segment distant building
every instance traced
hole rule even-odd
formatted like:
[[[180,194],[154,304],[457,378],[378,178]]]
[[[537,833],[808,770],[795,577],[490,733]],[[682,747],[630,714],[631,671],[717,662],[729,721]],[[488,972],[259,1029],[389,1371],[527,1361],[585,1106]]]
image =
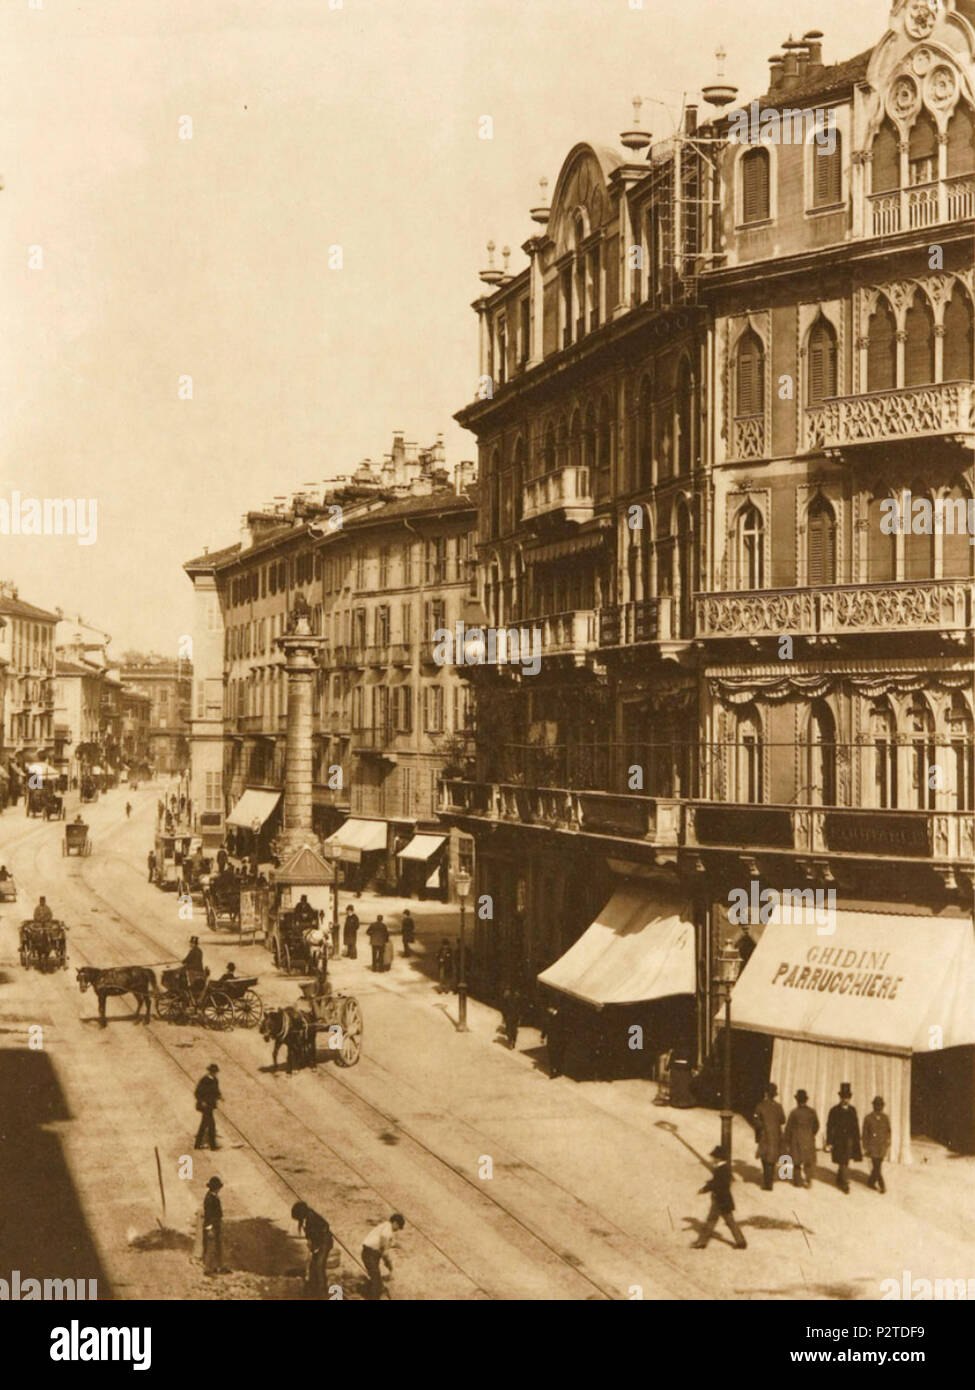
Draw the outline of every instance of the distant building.
[[[5,624],[0,631],[0,660],[5,666],[5,694],[3,714],[4,757],[22,768],[30,761],[50,759],[54,752],[54,701],[55,629],[59,616],[20,599],[17,585],[0,580],[0,618]]]
[[[159,773],[183,772],[189,761],[190,705],[192,686],[192,662],[179,657],[175,660],[149,655],[137,661],[127,661],[119,667],[122,687],[150,697],[150,725],[149,732],[150,762]]]

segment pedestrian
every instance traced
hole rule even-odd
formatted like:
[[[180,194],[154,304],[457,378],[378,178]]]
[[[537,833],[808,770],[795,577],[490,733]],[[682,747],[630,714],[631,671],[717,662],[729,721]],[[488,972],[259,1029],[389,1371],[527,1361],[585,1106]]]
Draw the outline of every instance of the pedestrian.
[[[222,1205],[219,1195],[223,1185],[219,1176],[213,1176],[208,1181],[203,1207],[203,1260],[204,1272],[208,1275],[230,1272],[223,1264],[222,1231]]]
[[[891,1126],[889,1118],[884,1111],[884,1098],[877,1095],[873,1100],[873,1111],[864,1117],[862,1129],[862,1145],[864,1153],[871,1159],[871,1173],[867,1180],[867,1186],[878,1189],[881,1194],[885,1194],[886,1188],[882,1174],[882,1165],[889,1152],[891,1144]]]
[[[375,922],[366,929],[369,937],[372,951],[372,971],[379,973],[385,969],[384,958],[385,950],[389,937],[389,932],[382,915],[378,914]]]
[[[156,856],[154,851],[150,851],[147,856],[148,870],[148,881],[153,883],[156,867]]]
[[[126,802],[125,807],[125,813],[127,819],[131,817],[132,807],[130,802]]]
[[[187,971],[203,973],[204,964],[198,936],[192,935],[190,939],[190,948],[187,954],[183,959],[182,964]]]
[[[756,1156],[761,1159],[763,1174],[763,1190],[772,1191],[777,1162],[782,1150],[782,1132],[786,1122],[785,1114],[777,1099],[777,1086],[770,1081],[765,1089],[765,1097],[758,1105],[752,1122],[755,1130],[757,1143]]]
[[[828,1115],[826,1135],[826,1148],[831,1151],[833,1159],[837,1166],[837,1185],[842,1192],[849,1194],[849,1183],[848,1166],[851,1161],[860,1162],[862,1158],[858,1117],[855,1109],[851,1104],[852,1091],[849,1083],[843,1082],[839,1091],[839,1104],[833,1106]]]
[[[194,1146],[196,1150],[209,1146],[212,1151],[218,1149],[215,1126],[215,1109],[222,1098],[219,1088],[218,1077],[219,1069],[216,1063],[208,1065],[206,1072],[198,1083],[195,1091],[196,1107],[201,1117]]]
[[[388,1276],[392,1275],[393,1267],[390,1252],[396,1245],[396,1233],[405,1227],[405,1219],[400,1213],[394,1212],[387,1220],[375,1226],[364,1241],[362,1249],[362,1258],[368,1280],[365,1295],[366,1300],[374,1301],[380,1299],[385,1291],[387,1295],[381,1265],[385,1264]]]
[[[157,827],[162,825],[165,808],[163,801],[160,799],[157,800]]]
[[[747,1243],[734,1217],[735,1203],[730,1191],[733,1175],[726,1149],[719,1144],[711,1152],[711,1157],[717,1161],[713,1167],[711,1179],[700,1189],[698,1193],[711,1193],[710,1209],[697,1241],[692,1245],[692,1249],[704,1249],[714,1232],[719,1217],[723,1219],[734,1239],[737,1250],[747,1248]]]
[[[338,958],[340,951],[340,937],[341,925],[337,915],[332,922],[330,930],[331,935],[332,958]]]
[[[351,904],[346,907],[346,914],[343,925],[343,938],[347,959],[357,959],[357,935],[360,925],[360,921]]]
[[[806,1090],[800,1089],[795,1093],[796,1106],[789,1114],[784,1133],[785,1146],[793,1161],[793,1185],[810,1187],[812,1171],[815,1166],[815,1138],[819,1128],[819,1121],[815,1111],[808,1104],[808,1096]]]
[[[442,993],[449,992],[453,987],[453,950],[449,939],[444,937],[437,956],[438,966],[438,991]]]
[[[516,986],[506,986],[503,992],[501,1009],[504,1031],[509,1049],[513,1050],[516,1046],[518,1032],[521,1020],[522,1004],[519,991]]]
[[[408,908],[403,913],[401,921],[401,935],[403,947],[403,953],[404,957],[409,957],[411,953],[411,946],[415,939],[415,922]]]
[[[756,947],[756,943],[750,935],[747,924],[743,928],[743,929],[735,944],[741,960],[741,970],[743,971]]]
[[[327,1273],[327,1258],[334,1244],[328,1221],[304,1202],[298,1202],[292,1206],[291,1214],[298,1224],[299,1232],[303,1233],[308,1244],[309,1260],[305,1284],[305,1295],[311,1298],[326,1298],[328,1294]]]
[[[555,1005],[548,1005],[545,1010],[544,1029],[547,1046],[549,1072],[550,1078],[555,1078],[563,1074],[566,1043],[566,1031],[565,1020],[561,1008]]]

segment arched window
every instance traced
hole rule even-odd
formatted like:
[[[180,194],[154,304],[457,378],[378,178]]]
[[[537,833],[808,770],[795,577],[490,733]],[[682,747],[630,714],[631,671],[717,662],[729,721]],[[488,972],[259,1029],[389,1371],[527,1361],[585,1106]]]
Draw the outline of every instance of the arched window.
[[[898,803],[896,726],[893,714],[888,703],[884,701],[874,706],[870,713],[870,730],[874,750],[875,804],[879,809],[895,809]]]
[[[892,310],[886,299],[880,297],[870,319],[868,332],[867,371],[867,391],[890,390],[896,388],[896,359],[896,321]]]
[[[971,380],[973,372],[973,355],[975,351],[975,337],[973,333],[973,309],[971,300],[961,285],[957,282],[945,311],[944,321],[943,366],[942,376],[944,381]]]
[[[682,475],[690,472],[692,467],[693,393],[692,376],[690,366],[686,358],[682,358],[677,374],[675,412],[676,450],[678,473]]]
[[[832,506],[822,495],[815,497],[809,508],[807,522],[807,584],[811,587],[834,585],[836,581],[836,519]]]
[[[597,435],[595,411],[590,403],[586,412],[583,442],[583,462],[590,471],[590,486],[594,487],[596,483],[597,453]]]
[[[556,467],[556,454],[555,431],[553,424],[549,422],[545,430],[544,436],[542,466],[543,474],[548,474],[554,471]]]
[[[922,695],[916,695],[908,712],[908,726],[912,750],[912,768],[911,775],[913,802],[917,809],[935,809],[936,785],[940,780],[940,775],[935,775],[933,770],[937,761],[933,715]]]
[[[916,515],[912,504],[912,516],[901,516],[901,523],[904,530],[904,580],[931,579],[934,575],[934,511],[931,505],[930,510],[918,508]],[[922,499],[930,501],[929,494],[922,483],[916,481],[911,488],[912,503]],[[918,529],[925,524],[925,518],[929,523],[930,530]]]
[[[906,341],[905,350],[905,386],[924,385],[934,382],[935,366],[935,339],[933,314],[925,296],[918,288],[907,312],[905,320]]]
[[[582,467],[583,460],[582,414],[577,408],[572,417],[569,436],[569,455],[568,462],[575,467]]]
[[[975,123],[971,109],[966,103],[960,102],[948,123],[947,132],[947,177],[951,177],[975,171]]]
[[[828,144],[821,144],[814,139],[812,146],[813,168],[813,206],[824,207],[839,203],[842,199],[842,137],[840,132],[834,128],[832,134],[832,138]]]
[[[641,381],[639,395],[637,430],[637,487],[642,488],[650,487],[652,483],[652,466],[653,412],[652,387],[649,379],[645,375]]]
[[[889,494],[879,491],[869,499],[867,524],[867,580],[872,583],[891,581],[896,577],[896,536],[890,530],[886,519],[890,508],[884,508],[884,503],[890,500]]]
[[[735,416],[740,417],[760,415],[764,412],[765,363],[764,347],[754,330],[749,329],[739,341],[736,354],[735,391]]]
[[[900,164],[899,141],[897,130],[889,119],[885,119],[878,131],[872,147],[872,193],[880,193],[894,190],[900,188]]]
[[[755,148],[747,151],[742,157],[740,165],[741,175],[741,194],[742,222],[746,224],[768,219],[770,215],[770,157],[767,149]]]
[[[822,700],[817,700],[810,710],[807,756],[807,792],[809,803],[814,805],[831,806],[836,805],[836,730],[834,717],[828,704]]]
[[[754,504],[749,503],[739,514],[737,527],[738,549],[738,586],[742,589],[760,589],[764,587],[764,544],[765,538],[763,517]]]
[[[922,109],[911,130],[909,138],[909,181],[912,187],[936,180],[938,169],[938,133],[936,123],[931,115],[926,109]]]
[[[761,803],[764,799],[764,765],[761,723],[755,706],[749,706],[738,713],[735,750],[735,797],[738,802]]]
[[[971,510],[971,495],[957,482],[943,499],[942,574],[944,578],[969,578],[975,571],[975,547],[971,543],[972,530],[969,524]]]
[[[970,812],[975,806],[975,738],[972,715],[961,693],[956,691],[953,695],[948,717],[948,731],[952,756],[953,785],[948,790],[953,809]]]
[[[830,322],[820,315],[809,334],[807,354],[807,405],[820,404],[825,398],[837,395],[837,344],[835,331]]]

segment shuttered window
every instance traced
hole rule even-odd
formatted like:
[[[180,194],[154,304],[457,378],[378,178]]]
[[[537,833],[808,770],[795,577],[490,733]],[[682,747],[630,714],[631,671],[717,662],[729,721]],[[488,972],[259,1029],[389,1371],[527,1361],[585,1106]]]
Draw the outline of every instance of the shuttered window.
[[[767,150],[755,149],[744,154],[741,163],[742,193],[742,219],[745,224],[766,219],[770,216],[770,199],[769,156]]]
[[[872,391],[894,389],[896,385],[896,324],[892,310],[885,300],[880,300],[870,320],[868,342],[867,390]]]
[[[900,157],[897,132],[890,121],[885,119],[874,141],[872,152],[872,192],[877,193],[898,189],[900,185]]]
[[[833,137],[834,145],[832,151],[827,147],[814,142],[812,147],[813,151],[813,162],[814,206],[821,207],[839,203],[842,198],[842,139],[839,131],[834,131]]]
[[[943,377],[944,381],[971,380],[975,374],[975,343],[973,339],[973,314],[972,303],[960,284],[956,283],[952,297],[946,308],[944,321],[945,331],[943,350]]]
[[[765,368],[763,347],[757,336],[750,329],[740,341],[737,353],[736,388],[736,415],[740,417],[761,414],[764,409],[764,382]]]
[[[810,507],[807,530],[807,583],[813,587],[836,584],[836,532],[835,517],[831,506],[820,497]]]
[[[975,171],[975,126],[971,109],[961,102],[949,121],[947,131],[947,173],[949,177]]]
[[[905,386],[929,384],[934,380],[935,337],[933,316],[923,296],[917,292],[905,318],[906,341],[905,348]]]
[[[807,404],[814,405],[837,394],[837,352],[835,332],[830,324],[820,317],[810,333],[808,352]]]

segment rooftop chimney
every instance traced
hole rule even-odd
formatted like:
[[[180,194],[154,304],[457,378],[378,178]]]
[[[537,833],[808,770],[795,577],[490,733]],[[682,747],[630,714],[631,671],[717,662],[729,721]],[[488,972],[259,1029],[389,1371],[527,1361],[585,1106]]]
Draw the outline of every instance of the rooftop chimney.
[[[823,35],[822,31],[812,30],[806,32],[803,36],[803,41],[808,49],[808,70],[812,73],[817,73],[823,68],[822,53],[822,41]]]
[[[696,104],[688,104],[685,109],[684,129],[684,133],[688,135],[693,135],[697,129],[697,108]]]
[[[781,79],[779,89],[783,91],[790,91],[798,85],[799,79],[799,71],[797,55],[797,50],[803,46],[790,36],[789,39],[783,44],[784,54]]]
[[[781,89],[783,64],[784,60],[782,55],[773,55],[769,58],[770,70],[770,75],[769,94],[775,93]]]

